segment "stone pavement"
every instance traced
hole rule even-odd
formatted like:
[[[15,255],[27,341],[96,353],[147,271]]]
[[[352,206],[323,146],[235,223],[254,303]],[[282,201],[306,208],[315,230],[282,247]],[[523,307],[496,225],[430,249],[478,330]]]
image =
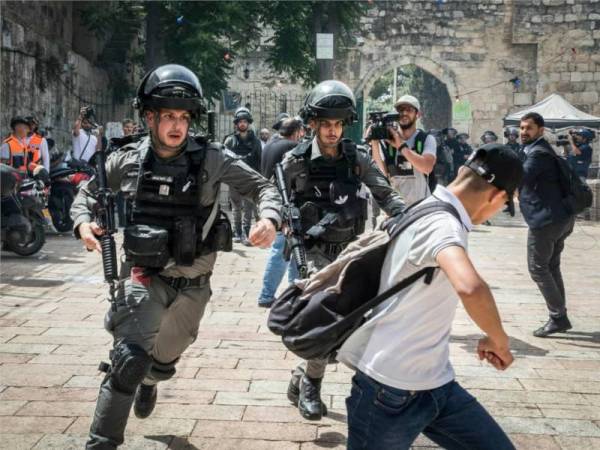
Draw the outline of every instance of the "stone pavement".
[[[578,223],[564,253],[563,267],[574,331],[552,339],[535,339],[530,332],[547,318],[543,301],[528,275],[525,260],[526,229],[517,222],[501,218],[493,222],[502,226],[477,227],[471,235],[471,253],[494,292],[517,359],[507,372],[499,372],[475,359],[474,350],[479,332],[461,308],[456,317],[451,347],[452,360],[460,381],[492,412],[520,449],[543,450],[566,449],[600,449],[600,227]],[[220,255],[213,282],[213,296],[197,340],[182,358],[175,378],[160,385],[157,409],[148,420],[130,419],[124,449],[250,449],[303,450],[325,448],[343,448],[346,434],[344,399],[349,390],[350,371],[339,365],[330,367],[324,383],[324,397],[332,413],[320,423],[303,421],[284,396],[290,371],[298,362],[265,327],[266,312],[255,305],[267,251],[236,246],[233,253]],[[111,338],[101,327],[106,306],[99,255],[86,254],[75,240],[66,236],[50,236],[41,257],[21,258],[2,252],[0,319],[0,449],[82,449],[101,378],[97,370],[98,361],[106,358]],[[418,448],[436,447],[422,437],[415,443]]]

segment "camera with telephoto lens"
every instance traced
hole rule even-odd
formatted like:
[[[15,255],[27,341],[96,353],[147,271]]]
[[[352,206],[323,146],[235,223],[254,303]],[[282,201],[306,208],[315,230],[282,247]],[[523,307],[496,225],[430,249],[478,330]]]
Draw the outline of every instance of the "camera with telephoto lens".
[[[82,109],[82,119],[88,120],[92,126],[93,128],[97,128],[99,126],[96,121],[95,111],[93,107],[94,106],[84,106]]]
[[[399,113],[374,112],[369,113],[369,118],[371,125],[371,130],[367,140],[393,139],[393,137],[390,132],[389,127],[394,127],[399,118]]]

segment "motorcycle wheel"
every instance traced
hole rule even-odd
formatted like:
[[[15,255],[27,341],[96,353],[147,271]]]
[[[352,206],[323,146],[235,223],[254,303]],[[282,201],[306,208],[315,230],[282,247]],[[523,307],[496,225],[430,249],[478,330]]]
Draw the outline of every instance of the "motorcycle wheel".
[[[49,199],[48,206],[54,228],[60,233],[72,231],[73,223],[70,217],[70,209],[74,199],[74,195],[71,189],[60,189],[55,195],[51,195]]]
[[[34,254],[42,248],[45,242],[45,233],[44,224],[39,217],[34,217],[32,220],[32,233],[31,240],[25,244],[13,241],[9,239],[5,241],[6,249],[15,253],[21,256],[29,256]]]

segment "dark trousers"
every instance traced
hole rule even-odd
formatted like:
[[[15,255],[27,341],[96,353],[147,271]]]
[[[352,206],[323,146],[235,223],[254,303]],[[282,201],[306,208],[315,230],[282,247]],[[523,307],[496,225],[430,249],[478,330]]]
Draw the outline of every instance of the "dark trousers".
[[[456,450],[514,450],[514,446],[501,428],[480,403],[457,383],[452,381],[438,388],[424,391],[406,391],[382,384],[358,371],[352,381],[351,394],[346,400],[348,423],[348,450],[408,450],[421,432],[426,436],[445,449]]]
[[[537,229],[529,229],[527,247],[528,268],[532,279],[538,286],[544,298],[551,317],[558,318],[566,315],[566,301],[565,290],[560,267],[560,259],[566,238],[572,233],[576,217],[572,217],[567,220],[557,223],[553,223]]]

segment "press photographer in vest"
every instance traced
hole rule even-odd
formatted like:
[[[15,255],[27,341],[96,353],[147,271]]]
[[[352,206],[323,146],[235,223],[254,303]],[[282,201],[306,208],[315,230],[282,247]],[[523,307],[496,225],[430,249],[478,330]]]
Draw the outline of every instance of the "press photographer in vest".
[[[191,122],[205,112],[200,82],[194,73],[182,66],[171,64],[154,69],[144,77],[138,89],[136,103],[150,133],[109,155],[106,162],[107,186],[114,192],[124,192],[127,219],[123,243],[125,261],[122,265],[117,296],[105,319],[105,327],[114,337],[110,366],[102,383],[86,449],[114,449],[123,443],[125,428],[131,407],[138,418],[147,418],[154,409],[157,397],[157,383],[172,378],[182,353],[196,338],[200,321],[211,295],[210,278],[218,251],[231,251],[231,225],[219,207],[219,191],[222,182],[241,195],[252,199],[260,208],[260,218],[248,235],[252,245],[266,248],[271,245],[281,224],[281,200],[276,188],[220,144],[211,142],[204,136],[191,137],[188,133]],[[71,210],[75,232],[88,250],[101,249],[98,237],[105,232],[94,220],[95,206],[105,193],[98,195],[99,179],[93,178],[78,193]]]
[[[433,170],[436,160],[436,141],[434,137],[417,128],[417,120],[421,115],[421,107],[418,99],[410,95],[404,95],[395,103],[395,108],[399,115],[398,122],[399,130],[389,126],[390,138],[386,142],[392,147],[382,151],[379,140],[370,140],[373,153],[373,158],[386,176],[388,176],[394,189],[400,193],[408,206],[426,197],[431,193],[428,184],[428,178]]]

